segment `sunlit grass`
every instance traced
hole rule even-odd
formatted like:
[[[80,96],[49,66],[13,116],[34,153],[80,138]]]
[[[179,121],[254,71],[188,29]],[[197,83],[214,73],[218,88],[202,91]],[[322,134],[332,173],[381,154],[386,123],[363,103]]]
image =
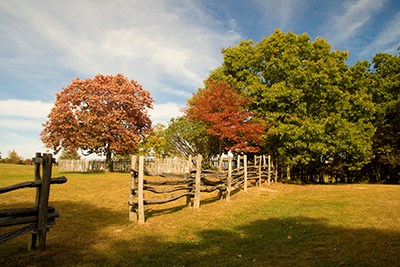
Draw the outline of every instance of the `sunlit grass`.
[[[215,195],[208,195],[210,201],[203,202],[199,211],[185,206],[185,199],[168,204],[146,207],[146,224],[140,225],[128,221],[129,174],[119,173],[101,173],[97,174],[63,173],[69,180],[66,184],[52,186],[50,201],[62,214],[48,234],[47,251],[26,251],[26,235],[0,245],[0,265],[6,266],[225,266],[397,266],[400,261],[400,187],[383,185],[294,185],[274,184],[270,187],[250,188],[248,192],[240,191],[232,197],[230,202],[212,200]],[[0,187],[15,183],[33,179],[33,166],[0,165]],[[0,195],[0,208],[30,205],[34,198],[34,189],[25,189]],[[61,175],[55,167],[53,177]]]

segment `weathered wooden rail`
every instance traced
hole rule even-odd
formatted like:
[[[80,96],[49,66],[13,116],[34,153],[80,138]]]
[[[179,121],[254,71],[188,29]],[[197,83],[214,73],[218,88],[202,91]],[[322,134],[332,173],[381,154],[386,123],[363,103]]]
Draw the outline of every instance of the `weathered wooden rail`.
[[[34,181],[25,182],[0,188],[0,194],[6,193],[24,188],[36,188],[36,194],[34,207],[24,208],[4,209],[0,210],[0,227],[6,227],[18,225],[29,224],[20,228],[1,235],[0,236],[0,244],[5,242],[11,239],[27,233],[31,233],[28,243],[28,250],[35,249],[38,242],[38,249],[46,249],[46,235],[49,225],[55,224],[55,219],[59,216],[59,212],[53,207],[49,205],[50,184],[62,184],[67,182],[67,178],[63,176],[51,179],[52,171],[52,165],[54,161],[52,154],[45,154],[37,153],[35,158],[33,158],[34,168]]]
[[[219,198],[229,201],[231,195],[235,190],[243,188],[246,192],[249,182],[252,182],[259,187],[263,180],[269,185],[273,177],[275,182],[277,175],[270,156],[255,156],[252,166],[248,165],[247,155],[237,157],[236,169],[232,169],[233,157],[225,158],[228,162],[228,170],[224,171],[220,170],[218,171],[202,170],[202,158],[200,154],[199,156],[192,158],[195,163],[196,168],[189,171],[183,178],[178,178],[170,179],[166,178],[161,181],[147,180],[144,179],[145,168],[144,157],[139,157],[137,162],[137,157],[132,157],[132,163],[133,169],[131,177],[131,185],[129,199],[128,203],[129,207],[129,221],[136,221],[141,224],[145,222],[145,205],[163,204],[177,200],[186,196],[186,204],[192,206],[196,209],[200,208],[201,196],[204,198],[205,193],[219,192]],[[164,196],[161,198],[145,198],[145,191]]]

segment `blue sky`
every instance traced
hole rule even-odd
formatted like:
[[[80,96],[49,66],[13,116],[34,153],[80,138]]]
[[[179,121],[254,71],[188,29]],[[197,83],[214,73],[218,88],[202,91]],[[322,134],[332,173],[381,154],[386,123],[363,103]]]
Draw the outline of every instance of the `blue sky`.
[[[306,32],[311,38],[322,37],[328,40],[334,50],[347,50],[351,53],[348,62],[351,66],[358,60],[369,60],[378,52],[397,54],[397,48],[400,44],[400,0],[236,0],[192,0],[140,0],[136,1],[120,0],[107,1],[103,0],[2,0],[0,4],[0,149],[4,158],[13,148],[24,158],[31,158],[36,151],[46,152],[38,136],[55,100],[55,94],[77,77],[83,79],[93,77],[96,73],[107,74],[122,73],[130,79],[137,80],[155,98],[155,109],[150,112],[154,122],[167,122],[171,118],[180,115],[180,108],[184,107],[187,99],[200,87],[210,71],[222,63],[221,48],[236,45],[241,39],[259,42],[263,36],[268,36],[277,28],[299,34]]]

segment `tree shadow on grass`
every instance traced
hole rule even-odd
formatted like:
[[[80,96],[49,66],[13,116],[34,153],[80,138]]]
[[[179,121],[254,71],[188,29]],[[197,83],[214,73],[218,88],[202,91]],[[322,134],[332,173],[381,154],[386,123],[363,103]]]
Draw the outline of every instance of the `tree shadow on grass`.
[[[106,262],[111,265],[124,266],[398,266],[400,262],[400,232],[387,232],[371,229],[348,229],[329,225],[325,220],[300,217],[293,217],[284,219],[276,218],[256,221],[227,230],[193,230],[193,236],[183,236],[179,242],[170,242],[162,240],[155,234],[147,237],[146,241],[134,239],[109,244],[116,250],[115,258],[103,258],[102,262]],[[139,248],[135,247],[141,244],[143,246]]]
[[[233,227],[228,226],[218,229],[208,229],[203,225],[201,229],[191,228],[189,233],[183,233],[168,240],[163,238],[149,226],[129,225],[126,212],[116,212],[85,203],[60,201],[51,203],[61,212],[61,216],[48,234],[48,249],[43,252],[26,252],[26,238],[19,238],[6,247],[0,247],[0,266],[7,266],[183,266],[398,266],[400,262],[400,232],[392,232],[373,229],[351,229],[329,225],[328,220],[304,217],[270,218],[254,221]],[[122,238],[113,238],[103,232],[109,227],[119,228],[130,233]],[[145,235],[137,233],[142,230],[146,232]]]
[[[128,222],[128,206],[125,213],[113,211],[97,207],[88,203],[84,203],[68,201],[53,201],[49,204],[55,207],[60,213],[60,217],[56,219],[56,224],[49,226],[49,230],[47,233],[47,249],[44,251],[27,251],[27,240],[30,234],[26,234],[0,245],[0,266],[25,266],[29,265],[36,266],[63,266],[79,265],[84,262],[87,255],[92,253],[94,241],[102,240],[102,236],[99,233],[100,230],[112,225],[119,225],[124,221]],[[26,206],[33,205],[30,201]],[[6,232],[2,228],[2,232]]]

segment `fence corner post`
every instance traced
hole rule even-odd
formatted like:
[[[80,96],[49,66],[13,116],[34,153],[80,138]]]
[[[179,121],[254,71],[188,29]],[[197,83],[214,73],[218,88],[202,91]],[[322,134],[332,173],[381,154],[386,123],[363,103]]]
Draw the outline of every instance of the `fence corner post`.
[[[53,160],[52,154],[43,154],[43,161],[42,166],[43,170],[42,175],[42,180],[40,188],[39,204],[38,217],[38,230],[37,228],[38,236],[38,248],[44,250],[46,247],[47,220],[48,210],[48,204],[50,189],[50,184],[52,172],[52,168]]]
[[[137,195],[138,183],[138,172],[137,172],[132,169],[131,174],[130,188],[129,197],[129,203],[128,201],[129,207],[129,221],[137,221],[138,219],[136,211],[137,209],[137,203],[135,203],[135,196]]]
[[[260,156],[259,159],[258,174],[258,186],[261,186],[262,182],[262,156]]]
[[[245,153],[244,158],[244,190],[246,193],[247,189],[248,177],[247,162],[247,156]]]
[[[35,182],[40,181],[41,179],[40,172],[40,168],[42,161],[42,154],[38,152],[37,152],[32,160],[33,160],[34,166],[34,178]],[[28,250],[32,250],[36,248],[37,236],[37,230],[33,230],[30,235],[28,239]],[[35,206],[38,210],[39,208],[40,188],[40,187],[36,188],[35,202]]]
[[[194,204],[194,208],[197,209],[201,208],[200,207],[200,188],[201,180],[202,162],[202,155],[198,155],[197,158],[196,167],[195,186]]]
[[[268,186],[270,186],[271,178],[271,155],[268,155]]]
[[[144,158],[143,156],[139,156],[139,165],[138,184],[138,207],[137,211],[138,221],[139,224],[144,224],[145,222],[144,202],[144,194],[143,190],[144,184]]]
[[[229,157],[228,160],[228,169],[227,180],[226,191],[227,189],[226,196],[226,201],[230,201],[231,188],[232,180],[232,157]]]

